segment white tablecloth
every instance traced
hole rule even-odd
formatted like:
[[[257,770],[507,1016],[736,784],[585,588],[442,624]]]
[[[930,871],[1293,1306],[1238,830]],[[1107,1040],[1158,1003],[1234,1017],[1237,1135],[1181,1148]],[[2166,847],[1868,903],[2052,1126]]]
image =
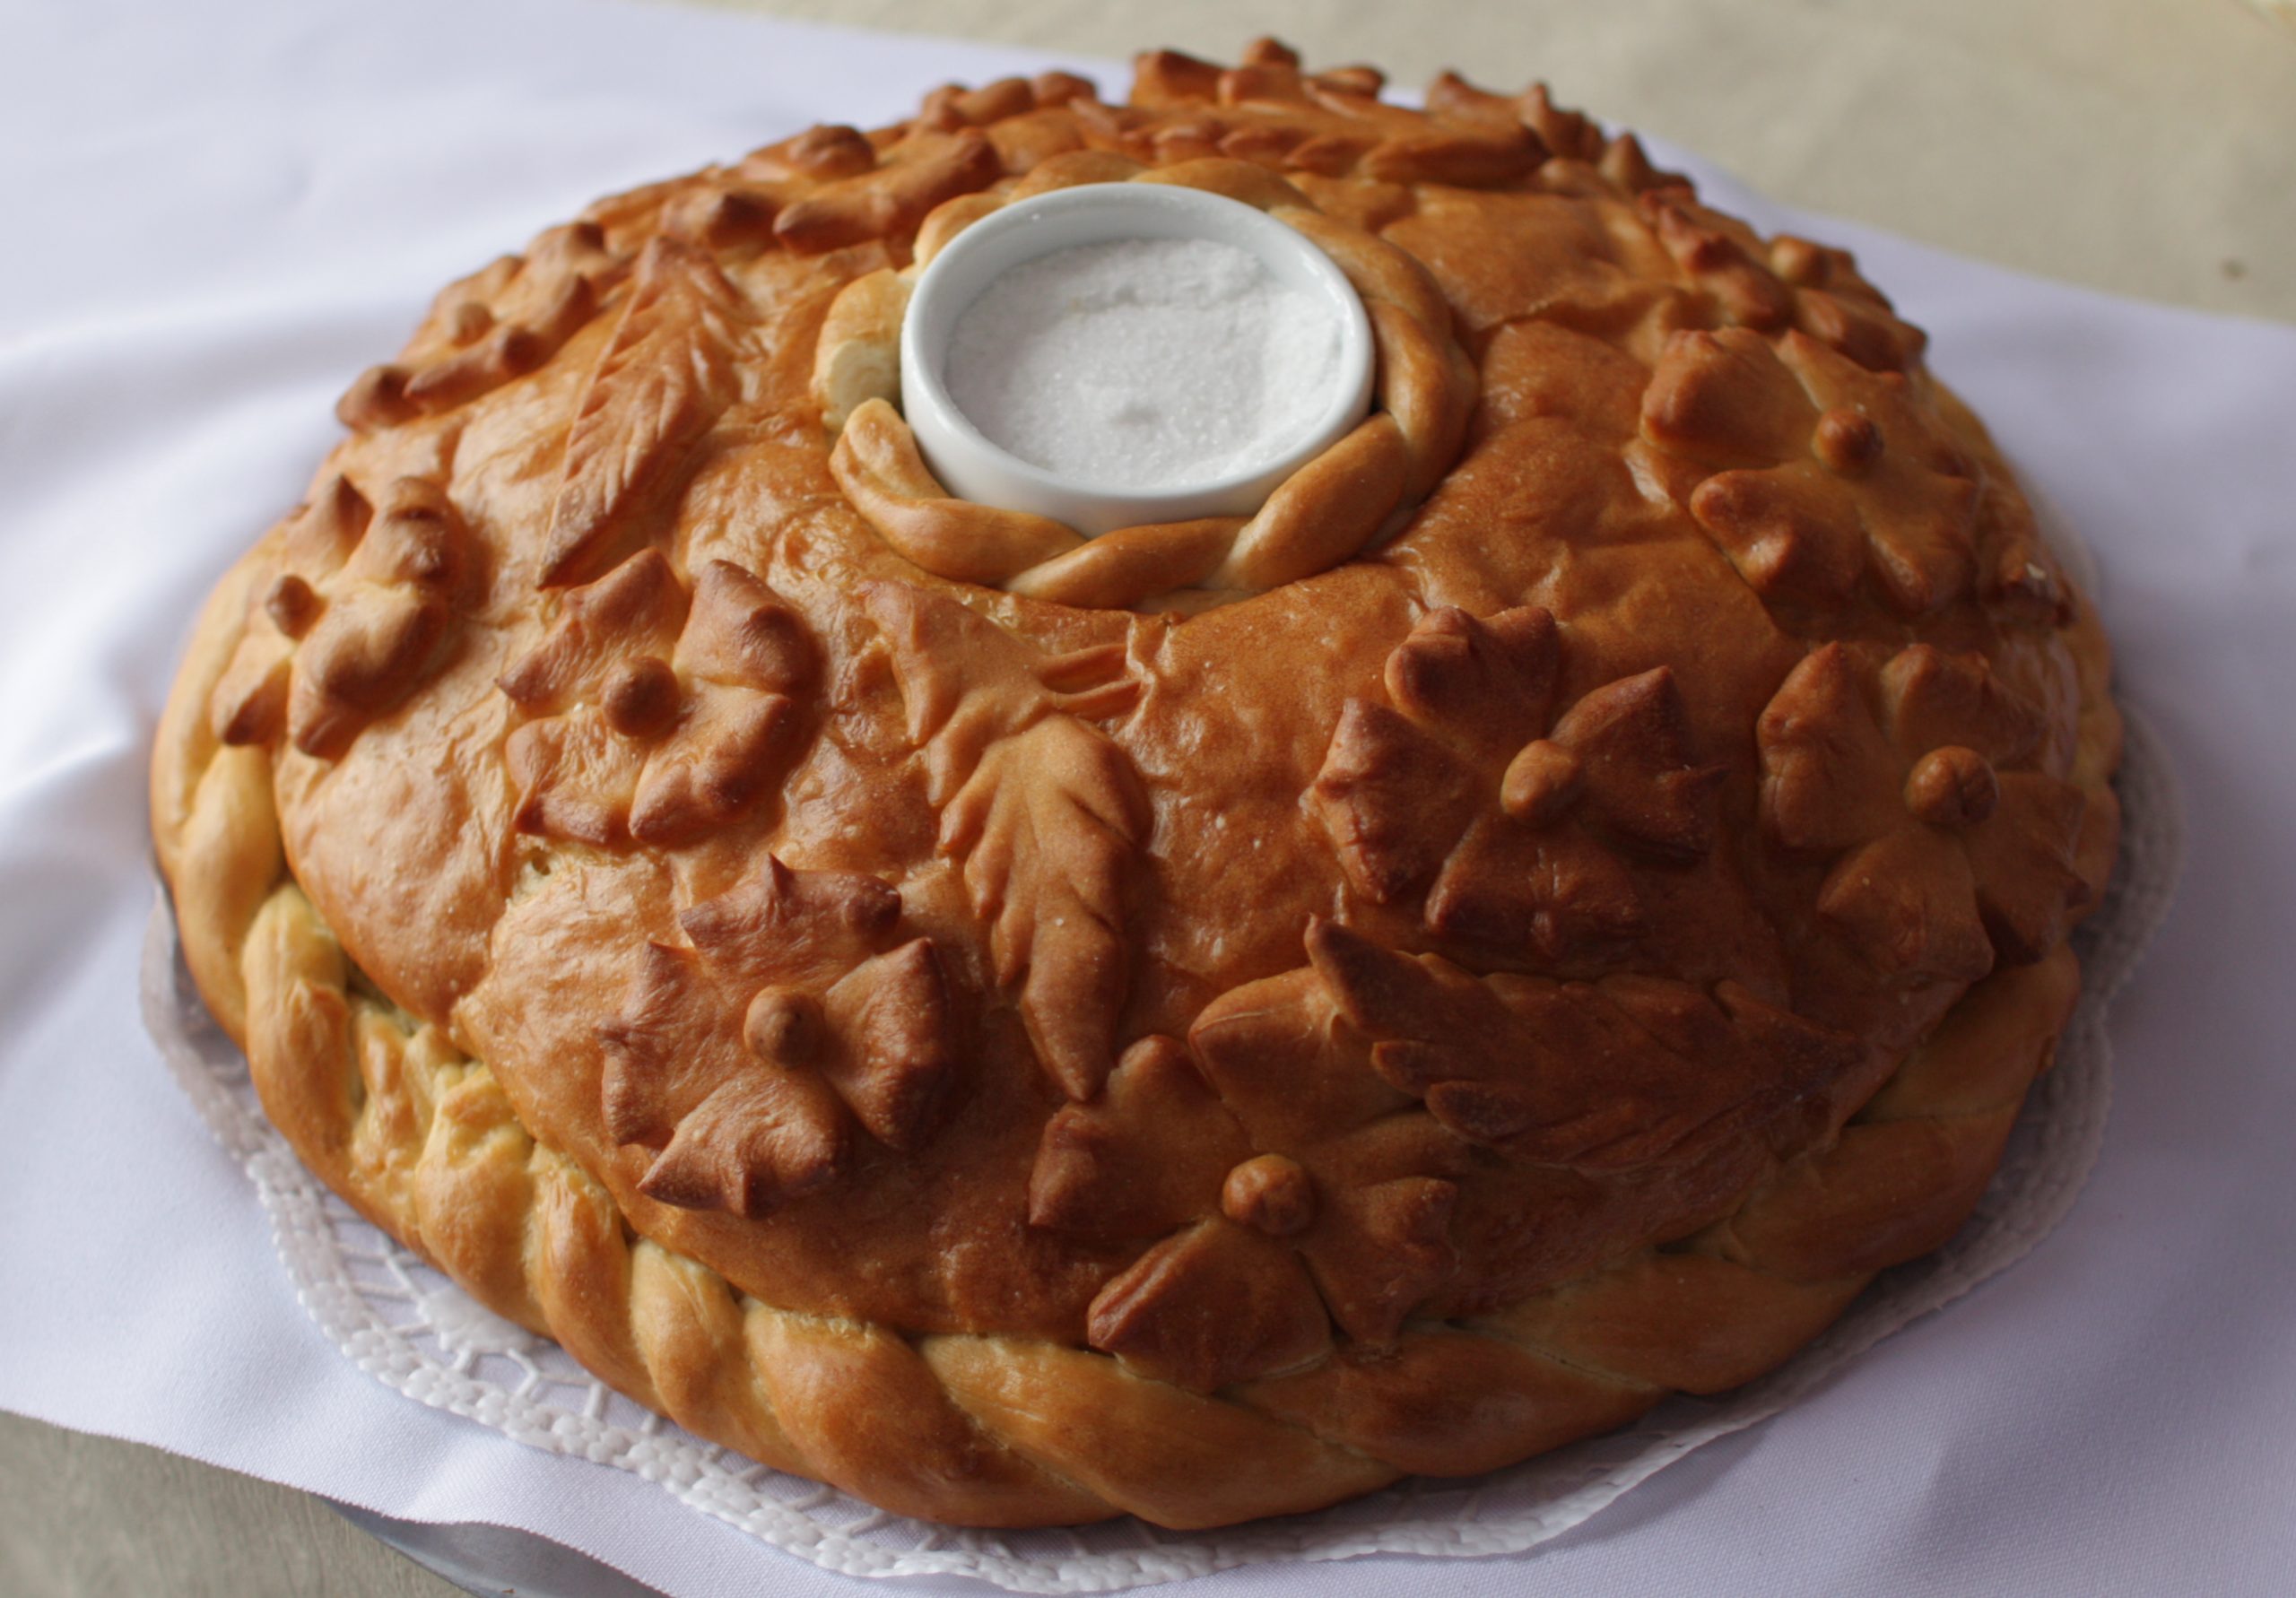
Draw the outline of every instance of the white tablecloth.
[[[1012,53],[587,0],[217,0],[199,4],[8,4],[0,79],[0,1407],[162,1446],[402,1516],[520,1525],[582,1549],[675,1594],[859,1590],[704,1519],[641,1480],[535,1452],[402,1398],[352,1369],[297,1307],[251,1189],[169,1080],[135,1018],[137,940],[151,890],[142,777],[147,740],[194,605],[224,564],[298,493],[335,431],[328,406],[350,374],[394,347],[433,289],[607,189],[730,155],[813,120],[891,118],[935,83],[1042,65]],[[1205,1594],[1573,1593],[2278,1592],[2296,1568],[2296,1038],[2288,952],[2295,948],[2296,331],[2149,308],[2021,278],[1844,227],[1799,224],[1849,244],[1935,339],[1934,358],[2096,549],[2127,696],[2162,729],[2188,788],[2192,852],[2180,908],[2117,1012],[2119,1095],[2104,1158],[2075,1212],[2031,1259],[1945,1313],[1907,1330],[1787,1416],[1701,1450],[1540,1552],[1499,1561],[1257,1568],[1205,1579]],[[1717,186],[1770,226],[1788,220]]]

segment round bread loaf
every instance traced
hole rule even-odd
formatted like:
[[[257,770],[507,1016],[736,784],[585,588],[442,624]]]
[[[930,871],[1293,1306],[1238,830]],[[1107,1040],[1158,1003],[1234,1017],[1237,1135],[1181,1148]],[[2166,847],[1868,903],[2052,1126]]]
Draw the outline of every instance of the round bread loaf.
[[[1826,1326],[1879,1271],[1936,1247],[1970,1211],[2077,990],[2066,929],[2101,892],[2116,851],[2118,732],[2103,638],[1980,425],[1923,368],[1923,340],[1837,249],[1757,235],[1540,89],[1503,98],[1446,76],[1410,111],[1363,66],[1312,74],[1266,41],[1233,69],[1152,53],[1121,106],[1063,74],[939,91],[891,128],[817,127],[726,166],[614,197],[443,291],[400,357],[358,379],[309,496],[229,572],[203,613],[158,737],[152,809],[190,968],[283,1131],[330,1185],[486,1303],[702,1436],[910,1515],[1001,1526],[1135,1515],[1179,1528],[1318,1507],[1413,1473],[1481,1472],[1761,1374]],[[1182,182],[1255,204],[1320,244],[1364,298],[1380,355],[1373,414],[1250,516],[1081,536],[1057,523],[954,499],[934,481],[896,408],[900,308],[921,261],[1012,199],[1082,182]]]

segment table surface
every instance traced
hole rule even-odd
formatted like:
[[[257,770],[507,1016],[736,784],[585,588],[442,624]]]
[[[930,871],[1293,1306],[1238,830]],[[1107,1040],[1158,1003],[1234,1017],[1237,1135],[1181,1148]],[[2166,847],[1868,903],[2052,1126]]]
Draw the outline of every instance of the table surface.
[[[861,27],[909,30],[1122,59],[1148,41],[1232,60],[1247,31],[1274,31],[1316,64],[1374,61],[1399,85],[1420,85],[1448,66],[1492,89],[1547,80],[1564,103],[1667,139],[1732,170],[1776,200],[1866,222],[1959,253],[2114,291],[2205,308],[2296,321],[2296,0],[1511,0],[1494,5],[1406,5],[1382,0],[1159,0],[1152,13],[1079,0],[703,0],[728,7]]]
[[[1160,43],[1232,57],[1243,27],[1276,32],[1317,61],[1374,59],[1405,84],[1461,62],[1492,86],[1544,77],[1569,101],[1700,151],[1779,199],[1871,222],[1953,250],[2066,280],[2187,305],[2296,321],[2296,19],[2285,7],[2211,0],[1512,0],[1504,7],[1407,7],[1370,0],[1159,0]],[[308,1495],[154,1450],[0,1414],[0,1592],[22,1595],[359,1594],[386,1598],[449,1598],[457,1590],[364,1536]],[[711,0],[777,14],[1120,56],[1142,43],[1137,18],[1082,0]]]

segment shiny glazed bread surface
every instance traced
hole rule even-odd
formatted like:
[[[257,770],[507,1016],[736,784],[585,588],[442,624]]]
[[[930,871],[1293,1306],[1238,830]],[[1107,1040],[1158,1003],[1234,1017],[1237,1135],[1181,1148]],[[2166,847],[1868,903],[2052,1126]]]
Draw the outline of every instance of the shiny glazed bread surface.
[[[159,734],[152,813],[194,975],[250,1057],[267,1110],[330,1185],[487,1302],[704,1436],[910,1515],[995,1525],[1122,1514],[1190,1527],[1318,1507],[1412,1473],[1484,1471],[1763,1372],[1826,1326],[1876,1271],[1937,1246],[1970,1211],[2078,991],[2066,930],[2101,892],[2114,855],[2118,731],[2102,637],[1982,428],[1924,369],[1921,338],[1838,250],[1756,236],[1541,90],[1500,97],[1447,76],[1406,111],[1365,67],[1312,73],[1265,41],[1233,69],[1152,53],[1121,106],[1064,74],[938,92],[893,128],[817,127],[727,166],[612,198],[444,291],[400,357],[358,379],[311,495],[231,569],[204,611]],[[898,416],[898,319],[920,261],[996,206],[1065,183],[1180,181],[1257,205],[1323,245],[1365,298],[1380,352],[1374,413],[1252,516],[1079,538],[1060,525],[952,499]]]

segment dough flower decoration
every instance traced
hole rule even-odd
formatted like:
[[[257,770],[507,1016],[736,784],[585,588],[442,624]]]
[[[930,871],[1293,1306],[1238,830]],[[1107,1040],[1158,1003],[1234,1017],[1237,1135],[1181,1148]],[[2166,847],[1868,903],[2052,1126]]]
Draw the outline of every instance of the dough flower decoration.
[[[1145,1248],[1102,1288],[1089,1310],[1089,1341],[1148,1374],[1202,1391],[1275,1377],[1318,1361],[1338,1333],[1363,1358],[1395,1344],[1413,1313],[1451,1314],[1443,1295],[1457,1275],[1483,1283],[1491,1273],[1460,1269],[1480,1190],[1523,1168],[1552,1168],[1578,1182],[1562,1203],[1551,1185],[1505,1232],[1537,1234],[1600,1211],[1591,1182],[1640,1180],[1721,1157],[1729,1171],[1681,1183],[1682,1196],[1650,1212],[1657,1230],[1696,1225],[1711,1185],[1752,1181],[1766,1151],[1796,1148],[1824,1112],[1827,1087],[1863,1056],[1857,1040],[1770,1005],[1733,982],[1706,991],[1662,978],[1617,976],[1592,985],[1507,975],[1479,977],[1439,958],[1389,951],[1334,923],[1315,921],[1306,934],[1307,966],[1235,989],[1205,1009],[1185,1044],[1156,1037],[1131,1047],[1098,1099],[1064,1108],[1047,1124],[1031,1177],[1030,1222],[1091,1243]],[[1569,1237],[1546,1237],[1527,1250],[1552,1269],[1578,1245]],[[1492,1231],[1487,1193],[1472,1231]]]
[[[1916,399],[1912,379],[1896,371],[1871,371],[1796,330],[1774,341],[1742,328],[1672,334],[1644,396],[1640,423],[1645,440],[1710,472],[1686,496],[1691,516],[1765,601],[1790,601],[1831,611],[1847,604],[1869,586],[1892,614],[1909,620],[1928,614],[1968,593],[1978,570],[1979,467]]]
[[[903,905],[898,890],[864,874],[794,871],[769,854],[760,872],[679,916],[687,945],[650,942],[618,1016],[600,1025],[603,1123],[611,1142],[647,1156],[638,1190],[661,1203],[754,1218],[837,1182],[854,1159],[852,1125],[896,1154],[918,1148],[944,1118],[957,1067],[950,1001],[940,961],[931,940],[898,936]]]
[[[1425,926],[1439,937],[1514,960],[1561,965],[1606,960],[1631,947],[1647,925],[1631,861],[1661,864],[1694,862],[1712,847],[1711,793],[1721,769],[1693,759],[1684,708],[1669,669],[1659,667],[1600,686],[1555,715],[1563,638],[1549,612],[1527,605],[1481,620],[1451,607],[1428,612],[1386,661],[1385,699],[1349,699],[1305,803],[1334,846],[1351,887],[1378,905],[1420,904]]]
[[[1366,1346],[1391,1344],[1408,1312],[1449,1277],[1457,1258],[1447,1233],[1458,1191],[1444,1162],[1461,1151],[1422,1117],[1378,1124],[1405,1099],[1361,1070],[1309,1075],[1322,1062],[1312,1036],[1259,1028],[1231,1032],[1215,1027],[1190,1041],[1152,1037],[1129,1048],[1098,1099],[1058,1111],[1044,1131],[1030,1187],[1030,1223],[1083,1242],[1141,1251],[1104,1285],[1089,1307],[1087,1341],[1146,1375],[1203,1392],[1315,1364],[1332,1346],[1334,1328]],[[1346,1089],[1335,1101],[1324,1093],[1335,1081]]]
[[[722,560],[704,565],[690,595],[665,557],[651,547],[628,558],[604,577],[566,594],[548,633],[498,680],[505,694],[530,718],[509,736],[505,755],[517,795],[515,822],[521,831],[603,847],[688,844],[744,812],[788,769],[799,749],[800,705],[818,670],[817,650],[804,623],[751,572]]]
[[[471,607],[474,564],[469,531],[442,486],[428,477],[403,476],[388,484],[378,509],[344,475],[335,474],[284,525],[269,581],[255,586],[248,629],[210,699],[212,729],[225,745],[268,745],[283,734],[300,753],[323,760],[338,760],[367,725],[397,708],[437,670],[452,648],[457,621]]]
[[[1766,242],[1745,222],[1699,204],[1686,181],[1646,189],[1637,196],[1643,218],[1687,278],[1710,298],[1727,325],[1772,335],[1790,331],[1821,344],[1871,372],[1910,369],[1926,344],[1926,334],[1897,317],[1888,298],[1862,277],[1850,253],[1788,235]]]
[[[1896,652],[1835,643],[1811,653],[1785,680],[1756,724],[1763,779],[1760,811],[1767,835],[1787,850],[1832,861],[1816,899],[1817,916],[1892,984],[1973,983],[2000,962],[2029,964],[2053,951],[2090,890],[2076,866],[2085,801],[2080,787],[2053,774],[2048,756],[2048,717],[1997,676],[1984,657],[1915,645]]]
[[[594,221],[583,221],[550,228],[535,238],[523,255],[506,255],[440,291],[404,355],[393,361],[367,369],[339,400],[336,416],[353,431],[365,432],[451,413],[502,385],[544,367],[596,314],[603,300],[629,275],[630,261],[609,248],[604,230]]]

